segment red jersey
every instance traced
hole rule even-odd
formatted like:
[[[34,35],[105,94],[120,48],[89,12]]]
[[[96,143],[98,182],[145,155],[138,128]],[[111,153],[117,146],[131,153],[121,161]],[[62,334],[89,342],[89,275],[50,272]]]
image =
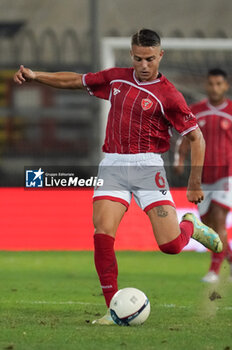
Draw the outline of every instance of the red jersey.
[[[232,101],[227,100],[222,104],[216,107],[211,105],[207,100],[189,106],[196,117],[206,142],[206,149],[203,174],[202,183],[212,183],[224,177],[232,176]]]
[[[136,79],[134,68],[112,68],[96,73],[90,73],[83,75],[83,85],[86,86],[90,94],[103,99],[107,99],[111,102],[111,106],[108,117],[105,140],[102,150],[108,153],[144,153],[148,152],[161,153],[166,152],[170,146],[169,140],[171,135],[171,128],[174,127],[182,136],[198,127],[195,117],[187,105],[181,93],[162,75],[153,81],[145,82],[141,82]]]

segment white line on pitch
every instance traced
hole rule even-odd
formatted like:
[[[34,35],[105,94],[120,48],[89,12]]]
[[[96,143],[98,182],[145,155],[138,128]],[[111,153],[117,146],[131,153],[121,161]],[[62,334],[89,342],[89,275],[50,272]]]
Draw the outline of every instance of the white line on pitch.
[[[104,303],[92,303],[88,302],[72,301],[53,301],[37,300],[31,301],[19,300],[21,301],[16,301],[16,303],[21,304],[29,304],[36,305],[34,304],[43,305],[43,304],[50,305],[87,305],[102,306],[106,307]],[[168,308],[172,308],[187,309],[191,308],[195,305],[185,305],[167,304],[154,304],[154,307]],[[232,310],[232,306],[228,306],[222,307],[217,306],[217,309],[220,310]]]
[[[190,308],[191,306],[178,305],[172,304],[162,304],[158,305],[155,305],[159,307],[170,308]]]
[[[90,305],[103,306],[106,304],[94,303],[85,302],[73,301],[44,301],[46,300],[31,301],[19,300],[21,301],[16,301],[16,303],[21,304],[40,304],[57,305]]]
[[[192,307],[193,307],[193,305],[189,306],[191,305],[187,306],[183,305],[167,304],[162,304],[158,305],[154,305],[158,307],[171,308],[175,308],[188,309]],[[232,306],[226,306],[222,307],[218,306],[215,308],[218,310],[232,310]]]

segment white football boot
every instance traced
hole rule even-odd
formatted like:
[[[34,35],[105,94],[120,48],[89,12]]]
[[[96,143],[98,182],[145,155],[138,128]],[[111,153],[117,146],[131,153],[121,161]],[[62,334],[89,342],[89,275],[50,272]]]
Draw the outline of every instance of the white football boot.
[[[213,271],[209,271],[201,280],[202,282],[211,283],[215,283],[219,281],[219,277],[218,274],[217,274]]]
[[[92,320],[92,324],[107,325],[115,325],[115,323],[112,318],[110,312],[110,310],[108,309],[106,314],[101,318],[97,319],[93,321]]]

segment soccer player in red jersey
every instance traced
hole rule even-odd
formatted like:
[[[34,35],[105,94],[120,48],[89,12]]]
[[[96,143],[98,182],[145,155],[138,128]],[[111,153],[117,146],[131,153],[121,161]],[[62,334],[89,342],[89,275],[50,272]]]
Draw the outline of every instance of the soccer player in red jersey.
[[[118,289],[117,282],[118,269],[114,248],[114,243],[117,229],[128,207],[133,193],[136,203],[147,213],[153,228],[154,234],[161,251],[168,254],[178,254],[192,237],[214,251],[222,251],[222,243],[218,235],[214,231],[203,224],[191,213],[185,214],[179,225],[175,207],[167,182],[161,154],[169,149],[169,142],[172,126],[182,135],[186,135],[191,144],[191,157],[192,169],[189,179],[189,186],[187,192],[187,197],[190,202],[198,203],[202,201],[204,196],[201,187],[201,175],[205,149],[205,143],[195,117],[187,106],[183,97],[169,81],[159,71],[159,65],[164,53],[161,47],[160,38],[156,32],[148,29],[142,29],[132,36],[131,56],[133,64],[133,68],[113,68],[95,73],[80,74],[69,72],[48,73],[44,72],[34,72],[22,65],[14,77],[15,82],[19,84],[33,80],[56,88],[85,89],[92,95],[110,101],[111,107],[109,114],[103,151],[105,155],[99,166],[99,177],[104,180],[103,188],[94,188],[93,209],[95,264],[107,306],[108,308],[112,297]],[[106,315],[94,322],[100,324],[112,324],[113,321],[108,310]]]
[[[202,182],[202,187],[205,193],[205,198],[202,202],[198,204],[199,213],[203,222],[214,229],[220,236],[224,248],[222,252],[218,253],[212,252],[209,272],[203,277],[202,281],[207,282],[217,282],[219,278],[218,276],[221,265],[225,257],[230,265],[231,274],[230,278],[232,281],[232,251],[230,246],[227,241],[226,223],[226,219],[232,205],[232,101],[226,98],[226,93],[229,87],[226,72],[220,69],[213,69],[208,72],[206,84],[206,90],[208,98],[191,106],[191,110],[195,115],[206,142],[206,148]],[[189,143],[187,139],[183,138],[178,148],[178,152],[175,163],[177,171],[182,172],[185,158],[189,148]]]

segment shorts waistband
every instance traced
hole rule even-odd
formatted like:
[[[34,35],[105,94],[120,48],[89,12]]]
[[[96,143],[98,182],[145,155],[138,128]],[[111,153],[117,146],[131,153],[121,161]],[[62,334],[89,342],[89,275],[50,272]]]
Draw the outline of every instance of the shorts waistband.
[[[148,152],[149,153],[144,153],[128,154],[110,153],[105,153],[105,158],[114,159],[116,160],[117,159],[121,161],[129,162],[133,162],[145,160],[152,159],[159,161],[163,161],[162,160],[161,154]]]

